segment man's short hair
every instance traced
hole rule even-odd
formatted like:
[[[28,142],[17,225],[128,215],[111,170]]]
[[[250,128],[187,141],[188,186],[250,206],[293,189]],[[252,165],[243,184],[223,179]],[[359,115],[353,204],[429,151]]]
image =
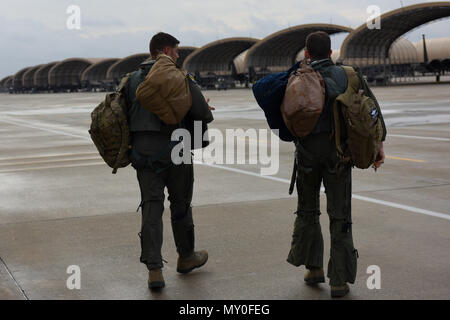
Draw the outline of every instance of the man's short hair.
[[[312,33],[307,36],[306,41],[306,48],[310,55],[312,60],[324,59],[328,58],[331,48],[331,43],[330,36],[325,32],[321,31],[317,31]]]
[[[155,35],[152,38],[149,45],[151,56],[155,56],[162,52],[165,47],[169,47],[174,48],[177,44],[181,43],[176,38],[169,34],[162,32],[160,32]]]

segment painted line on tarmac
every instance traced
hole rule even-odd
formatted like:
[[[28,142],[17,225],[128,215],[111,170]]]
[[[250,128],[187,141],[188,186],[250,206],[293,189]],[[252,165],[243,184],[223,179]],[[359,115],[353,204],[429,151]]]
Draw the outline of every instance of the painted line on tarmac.
[[[74,159],[69,157],[75,157],[75,159],[79,159],[86,156],[96,155],[100,155],[99,154],[98,152],[81,152],[79,153],[66,153],[41,155],[37,156],[34,155],[17,157],[12,157],[0,158],[0,167],[2,164],[1,162],[20,161],[36,160],[41,159],[50,159],[47,161],[51,161],[51,159],[60,158],[65,158]]]
[[[427,161],[424,160],[421,160],[408,158],[393,156],[386,156],[387,159],[390,159],[399,160],[413,162],[423,163]]]
[[[408,211],[431,216],[438,217],[443,219],[450,220],[450,215],[443,213],[436,212],[413,207],[400,204],[352,194],[353,198],[374,203],[380,204],[391,207],[398,208]],[[194,163],[235,172],[279,182],[290,184],[290,180],[269,176],[264,176],[260,174],[244,170],[217,165],[207,164],[202,162],[194,161]],[[62,134],[79,138],[86,140],[90,140],[88,136],[75,135],[67,132],[47,128],[49,127],[36,126],[24,121],[6,120],[0,120],[2,122],[30,127],[31,128],[47,131],[60,135]],[[450,139],[445,138],[423,137],[400,135],[390,135],[392,136],[396,136],[408,138],[427,139],[442,141],[450,141]],[[80,164],[78,165],[68,165],[67,167],[85,166]],[[86,164],[86,166],[103,164],[102,162],[97,164]],[[20,169],[14,171],[25,171],[30,169]],[[51,169],[49,168],[34,168],[37,169]],[[323,191],[322,187],[321,191]]]
[[[421,214],[441,218],[446,220],[450,220],[450,215],[448,214],[437,212],[432,211],[414,207],[383,200],[362,196],[356,194],[352,194],[352,198],[368,202],[379,204],[390,207],[401,209],[403,210]],[[271,176],[264,176],[260,174],[240,169],[232,168],[224,166],[202,163],[204,162],[194,161],[195,164],[203,165],[207,166],[244,174],[261,178],[284,183],[290,184],[290,180]],[[321,191],[324,192],[324,188],[322,186]]]
[[[450,138],[431,137],[421,136],[406,135],[392,134],[388,134],[387,137],[395,137],[413,139],[431,140],[438,141],[450,141]]]
[[[101,160],[101,158],[97,156],[97,157],[82,158],[70,159],[66,159],[46,160],[37,161],[23,162],[16,162],[4,163],[0,163],[0,168],[5,167],[18,166],[46,164],[56,163],[73,162],[88,161],[97,160]]]
[[[18,125],[34,129],[41,130],[56,134],[60,136],[65,135],[85,140],[90,140],[88,136],[84,136],[67,132],[60,129],[61,128],[55,129],[49,128],[49,126],[43,125],[39,125],[31,124],[27,121],[19,120],[14,120],[10,119],[6,120],[1,118],[0,122],[3,122],[9,124]]]
[[[387,206],[401,209],[407,211],[409,211],[426,215],[440,218],[448,220],[450,220],[450,215],[443,213],[436,212],[405,205],[400,204],[388,201],[381,200],[367,197],[354,194],[352,194],[352,197],[359,200],[380,204]]]
[[[276,177],[272,176],[265,176],[258,173],[253,172],[240,169],[223,166],[214,164],[210,164],[204,163],[200,161],[193,161],[194,164],[197,164],[226,170],[230,171],[244,174],[261,178],[276,181],[290,184],[290,180]]]
[[[15,285],[18,290],[26,300],[30,300],[29,299],[23,288],[22,288],[13,275],[11,271],[7,265],[2,258],[1,256],[0,258],[0,264],[3,265],[5,270]]]
[[[103,162],[88,163],[84,164],[75,164],[61,165],[53,166],[33,167],[29,168],[9,169],[3,169],[5,170],[0,169],[0,174],[5,173],[11,173],[29,171],[44,170],[49,169],[70,168],[78,167],[95,166],[102,165],[106,166],[105,162],[101,161]]]

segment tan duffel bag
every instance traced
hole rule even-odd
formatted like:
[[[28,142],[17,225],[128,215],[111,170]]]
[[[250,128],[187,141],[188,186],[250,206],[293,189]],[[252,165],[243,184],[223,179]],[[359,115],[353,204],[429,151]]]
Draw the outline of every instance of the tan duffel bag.
[[[192,103],[192,99],[189,87],[186,71],[178,67],[172,59],[172,58],[164,54],[160,54],[157,58],[155,63],[143,82],[139,85],[136,92],[136,96],[141,105],[159,117],[164,123],[169,125],[178,124],[185,116],[191,107]]]

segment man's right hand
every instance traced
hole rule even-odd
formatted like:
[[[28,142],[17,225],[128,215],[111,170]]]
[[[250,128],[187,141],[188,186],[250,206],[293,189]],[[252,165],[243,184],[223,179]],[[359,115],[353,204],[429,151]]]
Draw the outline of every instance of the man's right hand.
[[[380,149],[376,157],[375,161],[373,165],[374,170],[377,171],[378,168],[383,164],[385,159],[385,155],[383,146],[383,142],[381,142]]]
[[[215,110],[215,107],[209,105],[209,103],[210,99],[208,98],[207,97],[206,101],[208,104],[210,110]]]

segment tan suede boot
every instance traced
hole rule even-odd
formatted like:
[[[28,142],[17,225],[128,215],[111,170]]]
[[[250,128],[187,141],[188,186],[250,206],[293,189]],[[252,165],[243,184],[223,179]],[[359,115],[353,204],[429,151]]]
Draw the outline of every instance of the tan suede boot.
[[[331,286],[331,297],[334,298],[342,297],[344,296],[350,291],[349,288],[348,284],[346,283],[345,285],[341,286]]]
[[[316,269],[308,269],[304,277],[304,281],[308,284],[309,284],[325,283],[324,272],[322,268],[318,268]]]
[[[165,282],[162,274],[162,270],[160,269],[154,269],[149,271],[149,275],[148,284],[149,289],[153,290],[157,290],[162,288],[165,286]]]
[[[206,263],[208,259],[208,255],[207,251],[203,250],[199,251],[194,252],[191,256],[185,258],[179,257],[178,256],[177,267],[177,272],[184,274],[191,272],[193,269],[198,268],[202,266]]]

